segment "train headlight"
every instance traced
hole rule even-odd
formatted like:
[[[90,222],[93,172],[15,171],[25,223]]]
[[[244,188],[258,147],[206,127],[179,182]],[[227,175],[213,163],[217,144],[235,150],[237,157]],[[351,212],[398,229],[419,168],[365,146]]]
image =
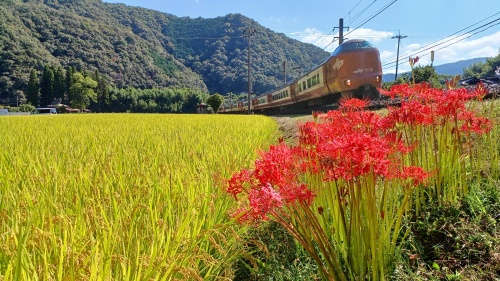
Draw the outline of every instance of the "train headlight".
[[[380,76],[376,76],[376,81],[379,82],[381,81],[381,77]]]
[[[347,86],[351,86],[351,80],[347,79],[348,80],[344,80],[344,85]]]

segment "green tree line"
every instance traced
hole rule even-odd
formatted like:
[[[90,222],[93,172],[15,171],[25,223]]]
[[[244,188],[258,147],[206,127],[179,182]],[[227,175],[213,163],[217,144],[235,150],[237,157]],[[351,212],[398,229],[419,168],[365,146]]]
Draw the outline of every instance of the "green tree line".
[[[62,104],[68,105],[74,108],[82,110],[87,108],[94,112],[138,112],[161,113],[196,113],[196,106],[206,100],[208,94],[202,91],[184,88],[163,88],[141,89],[130,87],[120,89],[114,86],[110,86],[103,75],[96,71],[89,73],[85,71],[77,71],[74,67],[70,67],[65,70],[61,67],[45,66],[40,77],[36,69],[31,70],[28,84],[26,102],[36,107],[46,107],[54,101],[60,99]]]

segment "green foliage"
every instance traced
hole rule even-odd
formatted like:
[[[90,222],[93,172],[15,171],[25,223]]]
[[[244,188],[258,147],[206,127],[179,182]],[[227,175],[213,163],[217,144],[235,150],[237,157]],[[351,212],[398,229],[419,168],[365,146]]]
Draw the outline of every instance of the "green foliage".
[[[102,110],[106,112],[144,112],[167,113],[196,113],[196,106],[207,98],[207,94],[203,92],[189,89],[177,89],[165,88],[145,89],[143,90],[129,87],[124,89],[112,88],[109,89],[109,94],[110,102],[109,106],[103,106]]]
[[[430,66],[417,66],[413,68],[415,77],[415,81],[417,84],[422,82],[426,82],[430,83],[432,88],[444,88],[447,80],[451,79],[452,75],[447,75],[437,74],[434,68]],[[412,76],[413,75],[409,72],[402,74],[398,76],[396,81],[390,82],[385,82],[382,87],[388,91],[392,86],[400,84],[409,84],[413,83]]]
[[[52,102],[55,97],[54,84],[54,73],[51,67],[47,65],[44,68],[40,84],[40,106],[44,107],[48,105]]]
[[[84,77],[81,73],[77,73],[73,74],[72,81],[73,79],[73,84],[70,90],[70,102],[73,107],[80,109],[84,109],[89,105],[91,101],[95,101],[97,97],[94,91],[98,84],[98,83],[89,77]]]
[[[476,184],[472,187],[469,194],[463,197],[461,204],[457,207],[452,206],[440,207],[436,205],[428,205],[420,217],[415,217],[408,222],[410,227],[408,242],[404,244],[398,270],[394,272],[392,279],[401,280],[496,280],[500,271],[500,265],[496,258],[500,249],[500,236],[498,232],[498,215],[500,211],[500,181],[495,184],[481,185]]]
[[[212,108],[215,113],[217,113],[220,107],[224,102],[224,97],[221,95],[217,93],[207,98],[206,103]]]
[[[37,106],[39,105],[40,91],[40,87],[37,73],[35,69],[32,69],[30,73],[30,79],[28,83],[27,96],[27,102],[31,104],[32,105]]]
[[[36,107],[30,104],[23,104],[19,106],[19,111],[22,112],[30,112],[34,110],[35,108]]]
[[[440,85],[437,73],[436,73],[434,68],[430,66],[415,66],[417,67],[413,67],[413,71],[415,78],[415,83],[427,82],[431,83],[431,86],[436,88]],[[410,73],[403,73],[398,79],[400,78],[406,81],[412,81],[412,74]]]
[[[282,227],[278,224],[274,222],[269,222],[249,231],[248,235],[245,239],[247,245],[245,245],[249,255],[239,261],[235,266],[235,276],[232,280],[249,281],[258,281],[273,280],[277,281],[294,280],[315,280],[319,278],[317,267],[314,262],[295,241],[293,237]]]
[[[478,78],[484,78],[492,76],[495,76],[495,70],[497,70],[497,67],[500,68],[500,54],[495,57],[487,59],[488,60],[484,63],[478,62],[469,67],[464,69],[462,77],[465,78],[475,77]]]
[[[65,77],[65,73],[62,67],[58,67],[58,68],[54,70],[54,87],[53,85],[54,91],[54,98],[59,98],[64,99],[66,93],[65,89],[66,85]]]

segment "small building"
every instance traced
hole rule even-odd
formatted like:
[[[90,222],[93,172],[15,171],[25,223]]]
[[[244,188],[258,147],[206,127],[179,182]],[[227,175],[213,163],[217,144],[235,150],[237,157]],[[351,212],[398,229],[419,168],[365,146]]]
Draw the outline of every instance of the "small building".
[[[198,104],[196,108],[197,108],[197,113],[200,114],[206,114],[207,112],[208,105],[204,103],[200,103],[202,104]]]
[[[51,108],[66,107],[66,105],[62,104],[62,99],[58,98],[54,98],[54,99],[51,104],[50,104],[46,107]]]

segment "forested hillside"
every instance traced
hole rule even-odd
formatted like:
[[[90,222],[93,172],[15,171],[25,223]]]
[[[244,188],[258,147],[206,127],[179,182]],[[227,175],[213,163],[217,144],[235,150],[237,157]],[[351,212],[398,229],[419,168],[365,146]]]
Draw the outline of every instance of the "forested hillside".
[[[0,8],[0,100],[11,100],[16,95],[26,93],[30,72],[34,68],[40,75],[46,65],[65,68],[72,66],[79,71],[98,72],[107,80],[108,84],[119,88],[132,87],[145,89],[154,87],[187,88],[221,94],[246,92],[247,86],[247,54],[248,40],[242,37],[243,31],[250,26],[258,30],[252,38],[252,67],[254,92],[259,93],[269,90],[283,82],[283,60],[287,61],[289,79],[299,74],[289,71],[296,66],[305,70],[319,63],[328,57],[328,53],[317,47],[288,38],[282,34],[277,34],[242,15],[234,14],[212,19],[180,17],[147,9],[119,4],[104,3],[99,0],[1,0]]]

